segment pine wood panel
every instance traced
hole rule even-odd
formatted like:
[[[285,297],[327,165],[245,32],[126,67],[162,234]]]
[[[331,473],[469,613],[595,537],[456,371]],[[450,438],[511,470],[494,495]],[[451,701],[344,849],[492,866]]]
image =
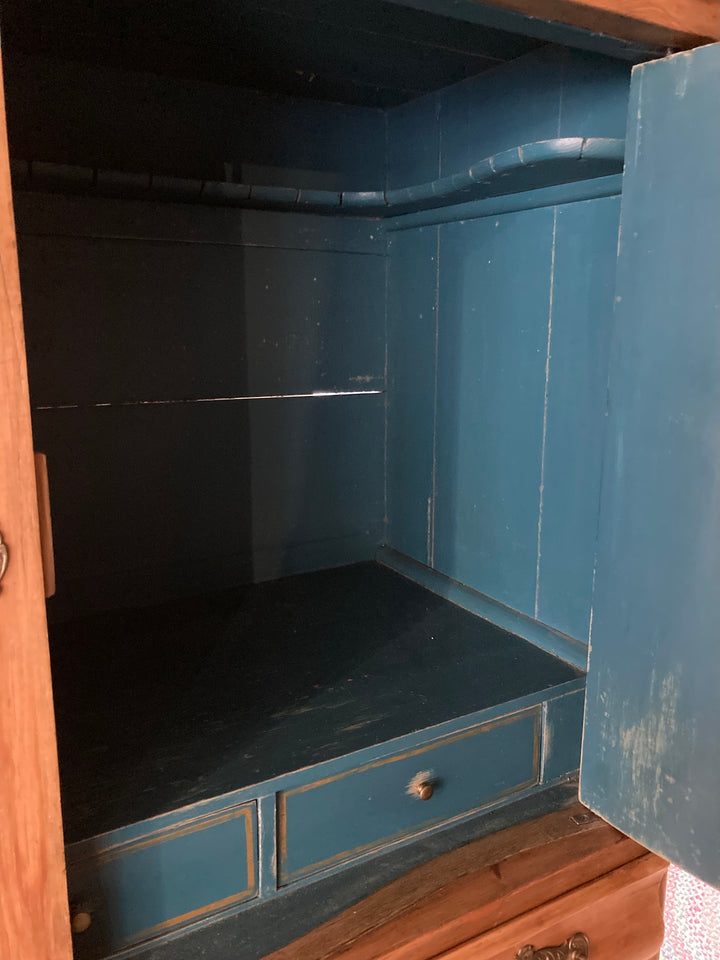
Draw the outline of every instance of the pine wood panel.
[[[581,3],[574,0],[493,0],[493,6],[509,9],[534,17],[559,22],[628,40],[669,47],[687,48],[720,38],[720,5],[714,0],[605,0],[587,0]]]
[[[69,960],[71,953],[54,723],[44,599],[44,592],[21,305],[5,125],[4,98],[0,77],[0,319],[0,527],[9,552],[9,564],[0,591],[0,669],[3,681],[0,702],[0,820],[3,830],[0,845],[0,956],[20,960]]]
[[[663,901],[667,862],[653,854],[647,854],[602,877],[490,931],[442,955],[437,960],[512,960],[524,946],[531,944],[537,949],[559,945],[579,931],[589,938],[591,960],[653,960],[657,955],[663,940]]]
[[[271,960],[403,960],[428,960],[459,948],[463,944],[477,941],[483,948],[486,931],[507,926],[516,939],[533,933],[536,914],[541,935],[545,934],[546,913],[537,913],[538,904],[548,906],[576,890],[585,891],[598,877],[616,875],[619,868],[647,861],[644,849],[578,805],[483,838],[415,869],[314,931],[271,955]],[[648,894],[643,882],[661,884],[667,864],[653,857],[652,868],[640,867],[620,876],[629,884],[640,883],[634,905],[650,913],[647,938],[638,942],[650,944],[647,952],[638,956],[645,960],[658,950],[657,923],[662,937],[662,918],[655,893]],[[589,902],[582,893],[577,901],[571,901],[569,909],[577,911]],[[524,916],[527,923],[510,926]],[[515,951],[530,941],[518,941]],[[554,945],[550,939],[535,946]],[[610,884],[603,896],[616,889]],[[495,949],[496,941],[491,939],[489,949]],[[571,929],[557,943],[576,931]]]

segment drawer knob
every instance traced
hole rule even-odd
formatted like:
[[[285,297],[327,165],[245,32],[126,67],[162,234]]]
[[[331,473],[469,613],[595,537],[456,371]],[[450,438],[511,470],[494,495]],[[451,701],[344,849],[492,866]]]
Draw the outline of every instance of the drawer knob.
[[[438,783],[437,778],[433,777],[433,770],[423,770],[414,775],[407,786],[406,792],[408,796],[425,801],[430,800]]]
[[[583,933],[579,932],[567,939],[562,945],[535,949],[533,945],[525,945],[516,955],[516,960],[589,960],[589,938]]]
[[[424,801],[430,800],[434,792],[434,784],[430,781],[423,781],[418,783],[416,787],[418,797]]]
[[[85,911],[71,912],[71,929],[73,933],[77,934],[85,932],[90,926],[92,922],[91,915]]]
[[[434,793],[437,785],[437,781],[433,775],[432,770],[422,770],[415,775],[407,786],[406,794],[410,797],[415,797],[416,800],[429,800]]]

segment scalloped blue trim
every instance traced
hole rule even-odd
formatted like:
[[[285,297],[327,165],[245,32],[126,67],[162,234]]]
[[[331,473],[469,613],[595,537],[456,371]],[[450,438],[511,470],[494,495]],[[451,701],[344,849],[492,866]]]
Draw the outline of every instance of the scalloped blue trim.
[[[145,174],[132,174],[42,162],[12,161],[13,182],[17,189],[36,189],[107,196],[234,206],[389,218],[483,199],[494,198],[579,181],[586,181],[621,173],[624,162],[625,140],[606,138],[555,138],[514,147],[472,164],[469,169],[430,181],[391,190],[333,192],[285,187],[216,182]]]

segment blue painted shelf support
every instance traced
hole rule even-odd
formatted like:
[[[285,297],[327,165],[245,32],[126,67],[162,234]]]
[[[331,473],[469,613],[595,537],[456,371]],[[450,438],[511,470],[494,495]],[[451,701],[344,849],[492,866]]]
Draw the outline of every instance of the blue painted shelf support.
[[[340,192],[299,188],[205,181],[148,174],[137,174],[34,161],[12,160],[13,188],[122,198],[246,207],[290,212],[295,211],[380,218],[386,218],[575,182],[592,180],[622,173],[625,141],[621,139],[573,137],[549,139],[514,147],[478,161],[465,170],[438,179],[393,190],[348,191]]]

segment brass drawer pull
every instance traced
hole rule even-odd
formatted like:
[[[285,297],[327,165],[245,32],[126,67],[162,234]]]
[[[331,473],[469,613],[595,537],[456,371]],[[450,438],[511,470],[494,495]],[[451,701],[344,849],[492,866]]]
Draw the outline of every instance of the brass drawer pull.
[[[411,780],[407,787],[406,793],[412,797],[418,798],[423,801],[427,801],[431,799],[434,793],[437,781],[433,777],[433,772],[427,769],[416,774]]]
[[[91,926],[92,920],[90,913],[83,910],[71,910],[71,929],[72,933],[77,934],[83,933]]]
[[[4,542],[0,532],[0,581],[4,577],[9,561],[9,554],[7,546]]]
[[[589,960],[589,939],[584,933],[578,932],[569,938],[562,945],[541,948],[536,950],[533,945],[525,945],[516,955],[516,960]]]

